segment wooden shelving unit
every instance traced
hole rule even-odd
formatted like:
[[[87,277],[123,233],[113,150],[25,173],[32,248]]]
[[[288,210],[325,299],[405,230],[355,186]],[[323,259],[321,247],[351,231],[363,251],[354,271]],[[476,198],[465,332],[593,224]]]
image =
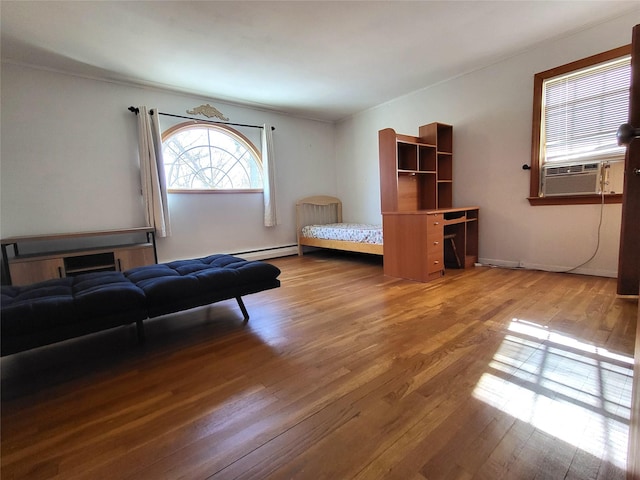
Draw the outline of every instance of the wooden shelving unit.
[[[19,286],[51,279],[72,276],[90,272],[109,271],[122,271],[139,266],[157,263],[154,229],[149,227],[141,227],[127,229],[28,236],[18,236],[2,239],[3,282]],[[109,246],[81,248],[76,245],[86,240],[103,238],[104,236],[114,240]],[[76,247],[51,250],[39,246],[53,243],[73,243]],[[36,245],[36,251],[26,254],[20,253],[20,246],[25,244]],[[12,248],[12,256],[9,256],[8,246]],[[140,239],[133,241],[129,240],[136,237]]]
[[[380,153],[382,211],[410,211],[430,209],[451,208],[453,202],[452,189],[453,177],[452,126],[443,124],[433,123],[419,128],[420,135],[416,137],[398,134],[391,128],[379,131]]]
[[[380,173],[384,244],[384,270],[387,275],[427,282],[440,277],[444,274],[445,265],[466,268],[474,265],[478,258],[478,207],[453,208],[453,126],[441,123],[432,123],[419,127],[419,136],[400,135],[390,128],[379,131]]]

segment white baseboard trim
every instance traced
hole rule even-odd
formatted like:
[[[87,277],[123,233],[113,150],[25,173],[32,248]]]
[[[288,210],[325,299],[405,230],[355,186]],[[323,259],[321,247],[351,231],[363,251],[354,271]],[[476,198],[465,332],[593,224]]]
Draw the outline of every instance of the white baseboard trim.
[[[539,270],[551,272],[565,272],[575,267],[573,266],[565,266],[551,265],[523,262],[521,266],[520,262],[495,259],[480,258],[478,263],[484,266],[491,266],[518,269],[527,270]],[[569,273],[604,277],[613,278],[617,278],[617,271],[591,268],[587,265],[568,272]]]
[[[289,245],[287,246],[283,246],[250,251],[238,252],[231,252],[228,254],[248,260],[263,260],[267,259],[294,255],[298,254],[297,245]]]

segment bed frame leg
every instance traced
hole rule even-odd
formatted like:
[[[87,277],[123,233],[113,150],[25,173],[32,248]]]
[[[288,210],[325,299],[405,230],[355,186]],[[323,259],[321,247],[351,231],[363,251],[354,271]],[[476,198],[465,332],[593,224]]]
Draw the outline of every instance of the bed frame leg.
[[[249,315],[247,310],[245,306],[241,297],[237,295],[236,299],[244,317],[244,321],[247,322],[249,319]]]
[[[137,320],[136,323],[136,330],[137,334],[138,344],[141,345],[145,343],[145,338],[144,325],[142,320]]]

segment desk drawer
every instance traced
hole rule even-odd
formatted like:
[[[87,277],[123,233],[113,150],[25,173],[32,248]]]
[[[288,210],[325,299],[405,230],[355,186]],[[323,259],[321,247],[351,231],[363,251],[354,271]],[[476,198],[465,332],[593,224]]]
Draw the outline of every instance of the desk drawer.
[[[427,265],[426,266],[428,275],[444,270],[443,240],[444,232],[444,220],[443,215],[438,213],[427,215],[426,256]]]
[[[443,232],[439,232],[437,233],[431,233],[427,234],[426,239],[426,248],[431,249],[436,247],[443,248],[443,244],[444,238]]]
[[[433,273],[438,271],[442,271],[444,268],[444,260],[443,255],[441,250],[439,255],[428,255],[427,260],[427,273]]]
[[[427,252],[431,253],[434,252],[443,251],[444,241],[444,237],[442,228],[438,231],[433,232],[428,232],[426,236],[426,245],[425,245]]]
[[[434,233],[442,232],[444,223],[443,216],[442,214],[428,214],[426,219],[427,223],[427,235],[436,234]]]
[[[429,258],[433,257],[442,256],[444,251],[443,246],[443,241],[435,237],[427,241],[427,246],[426,251]]]

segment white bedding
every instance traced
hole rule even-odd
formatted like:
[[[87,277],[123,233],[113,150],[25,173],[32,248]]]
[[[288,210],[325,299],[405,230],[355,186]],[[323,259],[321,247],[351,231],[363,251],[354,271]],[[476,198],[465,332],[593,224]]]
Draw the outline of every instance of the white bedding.
[[[378,225],[339,223],[333,224],[317,225],[311,225],[303,227],[301,233],[302,237],[319,239],[348,241],[362,243],[383,245],[382,231],[382,227]]]

